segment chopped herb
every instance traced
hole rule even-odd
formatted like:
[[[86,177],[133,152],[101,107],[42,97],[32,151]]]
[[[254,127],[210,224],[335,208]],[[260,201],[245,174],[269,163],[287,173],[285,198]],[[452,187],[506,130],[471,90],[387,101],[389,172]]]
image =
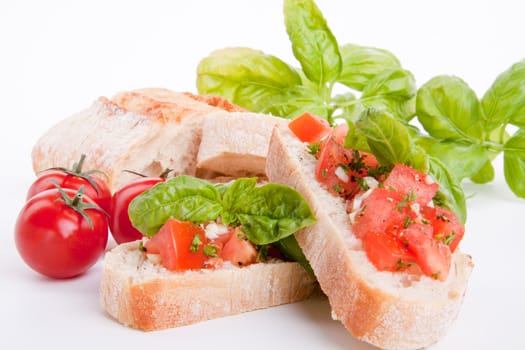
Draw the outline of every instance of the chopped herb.
[[[218,256],[219,248],[217,245],[213,244],[209,244],[205,246],[204,245],[203,252],[204,254],[209,257],[216,257]]]
[[[190,251],[195,253],[196,252],[198,251],[200,245],[203,243],[199,234],[195,234],[195,235],[192,240],[190,247]]]
[[[410,262],[405,262],[401,259],[400,258],[397,262],[396,260],[395,269],[397,271],[399,271],[403,269],[409,268],[413,264]]]
[[[443,213],[441,213],[436,216],[437,219],[442,221],[445,222],[450,222],[450,219]]]
[[[456,238],[456,234],[453,230],[450,235],[445,235],[442,233],[439,234],[435,236],[436,240],[446,245],[450,245],[450,243]]]
[[[421,219],[421,222],[426,225],[429,225],[431,223],[426,219]]]
[[[147,252],[147,250],[145,246],[144,245],[143,241],[140,241],[139,243],[138,250],[142,252]]]
[[[431,274],[431,278],[435,279],[436,281],[439,277],[439,272],[434,272],[436,273]]]
[[[340,183],[338,183],[334,185],[333,184],[332,189],[337,193],[341,193],[342,191],[342,187]]]
[[[414,224],[414,220],[409,216],[407,214],[404,218],[404,221],[403,228],[406,228],[404,229],[408,228],[413,222]]]
[[[398,211],[402,211],[403,208],[407,206],[410,202],[413,202],[417,197],[417,193],[416,195],[415,191],[411,190],[410,192],[406,194],[404,198],[399,202],[397,203],[396,208]]]
[[[316,157],[317,157],[320,150],[320,142],[316,142],[312,143],[307,146],[308,148],[308,152],[312,155]]]
[[[359,188],[365,191],[366,191],[370,188],[368,184],[364,179],[365,178],[358,177],[354,177],[353,180],[358,183]]]

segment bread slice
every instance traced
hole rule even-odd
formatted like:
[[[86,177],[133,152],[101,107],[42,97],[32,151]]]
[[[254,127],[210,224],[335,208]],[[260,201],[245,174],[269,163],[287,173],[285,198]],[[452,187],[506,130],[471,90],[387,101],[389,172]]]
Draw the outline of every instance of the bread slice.
[[[228,111],[242,111],[242,109],[219,97],[194,95],[189,93],[181,93],[159,88],[148,88],[119,93],[111,99],[101,97],[86,109],[57,123],[38,140],[32,151],[33,166],[35,173],[56,166],[69,167],[80,158],[81,154],[87,154],[84,169],[98,169],[104,172],[108,177],[110,188],[114,191],[135,176],[122,171],[131,170],[152,176],[158,176],[166,168],[173,169],[173,174],[185,174],[194,175],[196,170],[196,159],[201,137],[203,119],[207,114]]]
[[[197,156],[197,165],[198,173],[208,173],[234,177],[251,176],[264,176],[266,159],[270,138],[274,125],[283,125],[287,123],[285,119],[268,115],[245,112],[236,112],[232,113],[216,113],[208,115],[204,120],[200,147]]]
[[[316,279],[297,263],[278,261],[254,264],[241,268],[230,266],[215,270],[188,271],[179,273],[168,271],[160,265],[153,263],[138,250],[138,241],[119,245],[107,252],[103,260],[100,290],[100,301],[107,313],[124,325],[146,331],[157,330],[191,324],[207,320],[278,305],[300,301],[310,297],[317,289]]]
[[[322,290],[327,295],[332,311],[332,317],[342,322],[349,332],[359,339],[384,349],[417,349],[427,347],[440,339],[455,320],[459,312],[473,265],[471,257],[456,250],[448,279],[443,282],[421,275],[398,272],[380,272],[371,264],[362,248],[361,240],[352,235],[349,219],[344,202],[326,191],[315,178],[314,171],[316,159],[306,151],[306,145],[300,141],[285,127],[274,129],[269,148],[266,171],[268,177],[271,182],[286,184],[297,189],[309,203],[317,218],[317,223],[296,233],[297,240],[313,269]]]

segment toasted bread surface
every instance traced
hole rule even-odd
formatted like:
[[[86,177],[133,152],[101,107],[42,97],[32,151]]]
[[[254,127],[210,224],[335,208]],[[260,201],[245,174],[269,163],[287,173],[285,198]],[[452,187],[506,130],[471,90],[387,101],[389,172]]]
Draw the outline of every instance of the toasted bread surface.
[[[443,282],[418,274],[379,271],[371,264],[362,248],[362,242],[352,234],[350,222],[343,200],[332,195],[315,179],[315,158],[306,152],[306,145],[301,142],[285,127],[278,127],[273,130],[267,160],[266,171],[269,181],[285,184],[293,187],[303,194],[317,217],[317,223],[296,233],[297,240],[314,271],[322,290],[327,296],[332,309],[333,318],[341,321],[348,330],[357,338],[384,349],[419,349],[433,344],[443,336],[456,318],[459,312],[473,265],[471,257],[458,251],[454,254],[451,271],[447,280]]]
[[[170,272],[158,264],[153,263],[138,251],[138,241],[120,245],[107,252],[103,262],[100,295],[101,303],[107,313],[124,325],[146,331],[158,330],[192,324],[198,322],[303,300],[311,296],[317,289],[316,279],[297,263],[278,261],[254,264],[241,268],[230,266],[214,270],[205,269],[196,271]]]

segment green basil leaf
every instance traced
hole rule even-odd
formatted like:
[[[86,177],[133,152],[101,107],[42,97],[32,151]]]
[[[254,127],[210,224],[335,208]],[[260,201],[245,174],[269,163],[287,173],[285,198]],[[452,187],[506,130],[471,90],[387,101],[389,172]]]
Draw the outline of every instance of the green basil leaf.
[[[198,223],[214,220],[222,213],[222,206],[219,192],[213,185],[206,181],[189,176],[180,175],[167,181],[156,185],[133,199],[130,204],[128,210],[131,222],[139,231],[148,236],[154,235],[167,220],[171,218]]]
[[[502,124],[510,123],[520,127],[525,127],[525,59],[514,64],[507,70],[499,75],[491,86],[484,95],[481,102],[485,117],[485,130],[490,131]]]
[[[270,183],[255,188],[243,197],[243,202],[234,207],[230,207],[233,213],[242,226],[244,232],[250,241],[258,245],[263,245],[272,243],[291,235],[301,228],[311,225],[316,221],[314,216],[309,206],[302,196],[296,191],[289,187],[277,184]]]
[[[294,86],[277,95],[269,95],[266,99],[261,99],[256,108],[259,112],[289,118],[293,118],[307,111],[322,118],[329,119],[331,114],[330,106],[327,106],[322,98],[315,92],[303,86]]]
[[[464,81],[459,78],[450,76],[438,76],[425,83],[418,91],[416,105],[416,113],[420,122],[428,133],[435,138],[449,140],[478,140],[482,138],[482,114],[479,101],[475,93]]]
[[[462,142],[448,141],[439,141],[434,143],[429,147],[426,150],[428,154],[440,160],[453,176],[459,181],[476,175],[482,168],[489,159],[488,152],[485,147],[479,144],[475,144]]]
[[[483,184],[488,183],[494,180],[495,176],[495,171],[491,161],[489,159],[481,168],[479,171],[470,178],[474,183]]]
[[[340,47],[340,51],[342,59],[342,69],[341,73],[337,79],[337,81],[347,86],[356,90],[361,91],[366,87],[371,79],[386,69],[395,68],[401,68],[400,62],[393,54],[386,50],[377,48],[350,44],[347,44]]]
[[[257,178],[239,178],[227,185],[227,189],[224,193],[223,198],[223,205],[224,211],[221,218],[224,224],[234,226],[239,223],[235,213],[242,212],[245,203],[251,199],[253,195],[253,191],[256,187],[257,183]]]
[[[462,188],[458,180],[450,173],[445,165],[441,161],[434,157],[429,156],[429,172],[439,185],[439,189],[438,193],[434,199],[440,205],[448,208],[454,212],[462,223],[465,223],[467,218],[466,199]]]
[[[357,122],[356,126],[359,130],[366,138],[369,146],[373,153],[381,164],[388,166],[398,163],[407,163],[411,158],[411,150],[412,144],[407,127],[400,121],[393,117],[385,110],[368,109]]]
[[[294,55],[300,63],[303,70],[308,79],[316,83],[320,86],[324,86],[328,82],[335,82],[341,71],[342,61],[337,42],[321,12],[313,0],[284,0],[284,14],[286,29],[291,42]]]
[[[366,136],[358,129],[352,121],[347,121],[348,129],[349,127],[347,134],[345,138],[344,147],[350,149],[359,150],[368,152],[372,152],[368,144]]]
[[[504,144],[504,174],[507,184],[514,194],[521,198],[525,198],[525,129],[520,129]]]
[[[296,240],[294,235],[291,235],[273,243],[273,247],[274,246],[287,258],[297,262],[303,266],[309,272],[314,273],[309,263],[299,245]]]
[[[262,99],[281,94],[290,88],[301,84],[301,78],[297,72],[285,62],[274,56],[265,54],[261,51],[245,48],[229,48],[216,51],[200,61],[197,68],[197,89],[200,94],[212,94],[224,97],[236,104],[252,111],[259,112],[256,108],[260,108],[258,102]]]
[[[360,99],[341,105],[345,107],[345,112],[349,117],[350,120],[354,120],[364,111],[369,108],[382,109],[386,109],[394,116],[402,120],[408,121],[414,117],[415,113],[415,100],[417,91],[414,77],[409,71],[399,68],[385,69],[370,79],[364,89]]]

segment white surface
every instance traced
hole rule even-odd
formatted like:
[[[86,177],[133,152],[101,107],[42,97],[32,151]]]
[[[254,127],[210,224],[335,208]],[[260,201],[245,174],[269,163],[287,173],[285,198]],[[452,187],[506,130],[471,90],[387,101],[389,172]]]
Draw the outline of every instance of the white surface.
[[[13,225],[32,177],[30,151],[38,136],[57,121],[87,106],[100,95],[110,96],[121,90],[152,86],[195,92],[195,69],[199,60],[213,50],[227,46],[248,46],[276,55],[290,63],[294,62],[282,17],[282,1],[143,1],[96,1],[77,3],[62,1],[1,1],[0,6],[0,93],[2,126],[0,133],[3,197],[1,201],[0,270],[2,310],[0,316],[2,343],[13,349],[47,348],[64,349],[122,348],[131,349],[178,347],[201,349],[239,348],[368,349],[372,348],[353,339],[338,322],[332,321],[327,302],[313,300],[161,332],[145,333],[128,329],[106,317],[98,302],[99,264],[79,279],[55,281],[41,277],[26,267],[17,254],[13,241]],[[374,46],[391,50],[415,76],[419,86],[436,74],[453,74],[462,77],[481,96],[498,74],[525,56],[523,40],[523,8],[519,1],[339,1],[317,0],[338,41]],[[495,181],[485,186],[464,185],[468,194],[469,219],[462,249],[472,255],[476,265],[460,315],[446,337],[431,349],[524,349],[525,341],[522,334],[525,309],[525,280],[523,254],[525,243],[522,221],[525,210],[525,200],[518,200],[508,191],[500,170]]]

